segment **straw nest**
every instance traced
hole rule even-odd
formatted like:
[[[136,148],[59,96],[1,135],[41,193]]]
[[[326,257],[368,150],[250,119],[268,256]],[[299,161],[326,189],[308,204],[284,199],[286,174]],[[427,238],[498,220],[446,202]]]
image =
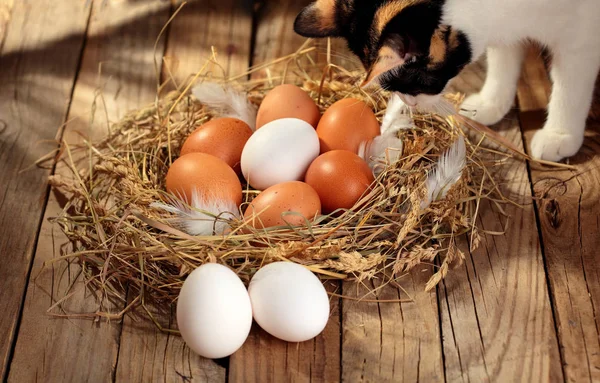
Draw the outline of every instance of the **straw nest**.
[[[165,176],[170,163],[175,160],[186,137],[199,126],[214,117],[189,92],[191,84],[204,78],[219,66],[212,59],[186,86],[158,97],[155,103],[129,114],[111,127],[108,136],[100,141],[78,146],[64,144],[62,158],[72,175],[53,176],[49,183],[68,199],[61,214],[51,220],[66,234],[72,246],[58,259],[79,264],[82,268],[86,286],[101,300],[114,299],[124,301],[126,293],[137,297],[133,302],[151,298],[166,305],[174,302],[187,275],[198,266],[208,262],[218,262],[231,266],[246,283],[261,266],[276,261],[287,260],[305,265],[322,278],[362,281],[374,277],[392,280],[422,263],[434,264],[436,272],[424,288],[431,289],[465,256],[457,247],[455,239],[467,233],[472,250],[478,246],[480,234],[475,223],[480,201],[485,198],[501,203],[505,201],[489,169],[500,165],[509,156],[484,148],[482,137],[474,138],[453,117],[414,113],[414,128],[399,131],[405,147],[400,160],[391,164],[382,164],[382,171],[370,190],[353,209],[334,216],[322,216],[307,227],[284,227],[261,230],[250,229],[239,221],[230,222],[233,229],[228,235],[192,237],[172,226],[168,213],[151,206],[165,196]],[[250,100],[258,105],[266,93],[281,82],[295,82],[309,92],[323,110],[339,99],[350,97],[365,100],[381,118],[386,108],[387,95],[382,92],[370,95],[358,87],[363,73],[349,71],[331,64],[320,65],[314,62],[316,47],[304,46],[299,52],[254,69],[250,72],[265,71],[271,75],[262,80],[247,80],[249,73],[227,81],[248,92]],[[466,142],[466,165],[458,182],[453,185],[445,197],[423,209],[422,202],[427,194],[426,181],[441,156],[460,135]],[[285,64],[283,72],[277,78],[270,66]],[[245,190],[246,203],[256,195],[255,191]]]

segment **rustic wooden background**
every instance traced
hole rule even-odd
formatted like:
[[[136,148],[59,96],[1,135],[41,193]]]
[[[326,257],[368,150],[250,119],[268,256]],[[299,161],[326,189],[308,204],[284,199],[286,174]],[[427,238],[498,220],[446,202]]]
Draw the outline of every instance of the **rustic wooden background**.
[[[78,141],[82,134],[100,137],[106,130],[106,124],[155,99],[155,39],[181,0],[0,0],[0,377],[11,382],[199,381],[208,382],[297,382],[320,381],[373,382],[600,381],[600,341],[596,308],[600,306],[599,262],[600,236],[600,123],[592,118],[583,151],[570,161],[577,170],[545,172],[527,163],[517,163],[505,172],[511,182],[504,186],[526,200],[524,208],[510,207],[511,223],[504,236],[484,236],[482,248],[470,253],[466,239],[460,244],[469,258],[432,293],[423,293],[423,284],[431,274],[431,267],[423,267],[405,278],[401,284],[415,302],[389,304],[333,299],[333,315],[325,332],[313,341],[300,344],[283,343],[256,329],[242,349],[226,361],[208,361],[193,355],[178,337],[156,331],[154,325],[128,315],[124,321],[93,321],[83,318],[59,319],[45,314],[57,297],[75,291],[66,308],[74,313],[94,310],[94,302],[73,286],[78,270],[58,264],[42,270],[43,263],[55,257],[64,238],[46,219],[60,212],[60,197],[49,191],[46,178],[65,169],[33,167],[36,160],[57,149],[59,140]],[[157,46],[159,70],[168,75],[162,56],[179,81],[200,68],[214,44],[232,74],[243,72],[249,65],[264,62],[296,50],[304,40],[292,32],[293,19],[307,0],[190,0],[163,35]],[[496,128],[518,146],[526,147],[534,131],[542,125],[550,87],[547,69],[538,51],[532,48],[519,89],[518,107]],[[482,85],[484,64],[474,64],[455,83],[456,89],[470,93]],[[478,224],[490,231],[503,231],[503,220],[492,206],[485,204]],[[399,289],[387,285],[373,299],[407,298]],[[340,287],[344,295],[362,297],[368,288],[345,283]],[[90,109],[95,102],[98,107],[90,128]],[[173,316],[161,316],[162,324],[172,325]],[[101,86],[104,98],[96,97]]]

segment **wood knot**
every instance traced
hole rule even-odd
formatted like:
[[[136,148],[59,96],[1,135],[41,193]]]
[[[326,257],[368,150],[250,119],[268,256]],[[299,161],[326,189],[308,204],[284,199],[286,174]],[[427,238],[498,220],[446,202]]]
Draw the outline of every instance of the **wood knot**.
[[[234,44],[228,44],[226,47],[226,52],[228,56],[230,56],[234,55],[238,53],[238,49],[236,45]]]
[[[561,224],[560,211],[560,207],[558,202],[556,199],[552,199],[546,201],[544,210],[546,217],[550,223],[551,227],[555,229],[559,228]]]

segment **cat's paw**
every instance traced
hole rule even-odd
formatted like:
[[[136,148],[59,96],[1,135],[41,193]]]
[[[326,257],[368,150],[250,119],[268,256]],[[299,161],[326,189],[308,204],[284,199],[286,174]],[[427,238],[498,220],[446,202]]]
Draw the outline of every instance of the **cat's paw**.
[[[462,103],[460,113],[465,116],[485,125],[493,125],[499,122],[509,112],[512,105],[512,100],[509,102],[500,102],[497,100],[490,99],[483,96],[479,93],[468,96]]]
[[[545,128],[536,132],[531,143],[531,153],[534,158],[549,161],[557,162],[565,158],[575,155],[579,150],[583,143],[583,136],[563,132],[546,128]]]

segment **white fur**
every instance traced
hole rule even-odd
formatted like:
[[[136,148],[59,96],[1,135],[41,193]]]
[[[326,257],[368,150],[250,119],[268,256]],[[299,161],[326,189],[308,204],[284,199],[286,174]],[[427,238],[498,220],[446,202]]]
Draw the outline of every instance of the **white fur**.
[[[587,115],[591,106],[595,81],[600,67],[600,0],[446,0],[442,22],[464,32],[471,43],[475,60],[487,50],[489,70],[485,83],[480,93],[468,97],[463,104],[464,113],[484,124],[494,124],[501,120],[511,107],[515,96],[517,83],[523,58],[523,42],[528,39],[542,43],[550,49],[553,57],[553,66],[551,72],[553,87],[547,120],[543,130],[537,132],[531,144],[531,153],[535,158],[556,161],[576,154],[582,145]]]

